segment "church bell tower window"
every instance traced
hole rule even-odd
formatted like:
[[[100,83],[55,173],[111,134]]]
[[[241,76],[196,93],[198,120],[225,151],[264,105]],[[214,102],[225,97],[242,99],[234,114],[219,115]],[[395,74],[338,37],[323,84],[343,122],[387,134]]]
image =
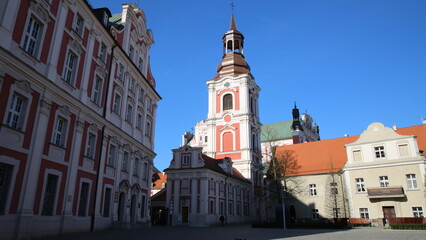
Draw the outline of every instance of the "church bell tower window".
[[[225,96],[224,94],[223,101],[223,110],[228,110],[233,109],[233,102],[232,95],[230,94],[226,94]]]

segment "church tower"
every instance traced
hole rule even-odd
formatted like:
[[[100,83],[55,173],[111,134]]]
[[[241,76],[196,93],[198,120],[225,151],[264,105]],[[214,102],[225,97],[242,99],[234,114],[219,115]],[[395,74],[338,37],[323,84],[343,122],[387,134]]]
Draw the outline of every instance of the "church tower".
[[[223,55],[222,60],[217,67],[217,73],[212,80],[207,81],[208,91],[208,115],[206,120],[199,123],[195,128],[195,135],[191,144],[194,146],[202,146],[205,154],[213,158],[218,159],[228,157],[232,159],[234,167],[244,175],[248,179],[252,181],[254,186],[260,186],[261,176],[260,169],[261,165],[260,128],[258,102],[260,88],[257,85],[254,78],[250,72],[250,68],[244,57],[244,37],[242,33],[237,30],[234,15],[231,16],[230,29],[223,35]]]

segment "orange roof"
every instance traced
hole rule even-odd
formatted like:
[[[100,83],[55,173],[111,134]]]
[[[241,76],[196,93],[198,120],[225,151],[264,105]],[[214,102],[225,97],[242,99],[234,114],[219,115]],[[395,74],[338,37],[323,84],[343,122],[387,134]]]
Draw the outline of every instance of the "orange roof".
[[[413,135],[417,136],[418,149],[421,150],[426,151],[426,125],[424,124],[422,125],[412,126],[410,127],[400,128],[395,131],[397,134],[404,135]]]
[[[162,185],[162,183],[166,183],[167,181],[167,175],[163,173],[157,173],[157,174],[159,178],[155,181],[153,183],[152,189],[155,190],[160,190],[164,188]]]
[[[347,159],[345,144],[352,143],[358,139],[359,135],[354,136],[339,138],[318,141],[298,144],[282,146],[277,147],[276,152],[277,157],[285,151],[292,151],[300,166],[300,167],[295,175],[302,175],[319,174],[331,172],[331,170],[336,171],[344,167]],[[413,135],[417,136],[417,141],[419,150],[426,150],[426,125],[419,125],[416,126],[401,128],[395,131],[397,134],[404,135]]]

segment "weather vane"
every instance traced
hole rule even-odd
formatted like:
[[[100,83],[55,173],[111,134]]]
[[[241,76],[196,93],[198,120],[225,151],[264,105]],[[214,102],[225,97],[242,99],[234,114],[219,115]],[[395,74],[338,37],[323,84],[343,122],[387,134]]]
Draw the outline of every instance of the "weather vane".
[[[231,2],[230,6],[231,6],[232,13],[234,13],[234,10],[235,6],[234,2]]]

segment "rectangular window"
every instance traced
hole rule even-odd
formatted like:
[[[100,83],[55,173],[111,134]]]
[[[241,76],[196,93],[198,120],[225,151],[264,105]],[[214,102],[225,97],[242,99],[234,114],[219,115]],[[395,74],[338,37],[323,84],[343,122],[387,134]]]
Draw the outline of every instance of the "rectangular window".
[[[149,97],[148,96],[147,109],[148,111],[152,111],[152,99]]]
[[[360,216],[362,218],[367,218],[368,220],[369,216],[368,208],[359,208]]]
[[[414,189],[418,189],[417,181],[416,179],[416,175],[414,174],[408,174],[406,175],[407,181],[407,185],[409,190]]]
[[[145,136],[150,137],[151,137],[151,124],[148,120],[146,124]]]
[[[379,147],[374,147],[375,154],[376,158],[385,158],[385,153],[384,146],[377,146]]]
[[[417,218],[423,218],[424,216],[422,207],[412,207],[413,216]]]
[[[19,130],[23,128],[23,126],[25,118],[25,114],[28,100],[22,96],[16,93],[15,92],[12,96],[10,104],[9,111],[7,116],[7,120],[6,124],[10,127],[15,129],[19,129]]]
[[[8,199],[11,182],[13,167],[13,166],[8,164],[0,163],[0,215],[4,215],[6,210],[6,204]]]
[[[111,196],[111,188],[106,188],[105,191],[104,201],[103,212],[103,217],[109,217],[110,215]]]
[[[140,113],[138,113],[137,117],[137,121],[136,128],[140,129],[141,131],[143,127],[143,126],[142,122],[143,124],[142,114]]]
[[[145,92],[143,88],[141,87],[139,91],[139,98],[138,98],[140,102],[144,102],[145,97],[145,93],[143,92]]]
[[[388,187],[389,185],[389,181],[388,176],[380,176],[379,179],[380,183],[380,187]]]
[[[96,76],[96,77],[93,90],[93,96],[92,101],[98,105],[100,105],[102,93],[102,78],[101,78],[98,76]]]
[[[66,120],[63,118],[58,116],[56,122],[56,124],[54,130],[53,140],[53,144],[63,147],[65,144],[66,133],[67,125],[67,120]]]
[[[132,77],[130,77],[129,84],[129,90],[133,92],[135,92],[136,82],[136,80]]]
[[[319,210],[317,209],[312,209],[312,219],[319,219]]]
[[[143,72],[143,62],[142,58],[139,58],[138,67],[140,72]]]
[[[229,211],[228,211],[230,215],[234,215],[234,206],[232,201],[230,202],[229,203]]]
[[[120,96],[117,92],[115,95],[113,106],[113,112],[117,114],[120,114],[121,98],[121,94]]]
[[[309,186],[309,190],[310,196],[317,196],[317,193],[316,184],[310,184]]]
[[[88,140],[87,140],[86,157],[92,159],[94,158],[95,152],[95,144],[96,136],[94,134],[90,133],[89,132]]]
[[[207,143],[208,141],[208,136],[205,136],[205,138],[204,142]]]
[[[131,124],[132,122],[133,106],[130,104],[128,104],[126,115],[126,119],[125,120],[129,123]]]
[[[362,161],[362,157],[361,150],[354,150],[353,153],[353,157],[354,161]]]
[[[240,207],[241,207],[239,202],[238,204],[237,202],[236,209],[236,214],[239,215],[241,214]]]
[[[76,16],[74,22],[73,30],[80,36],[82,36],[84,25],[84,20],[81,16],[80,14],[76,14]]]
[[[101,46],[99,52],[99,57],[104,63],[106,59],[106,45],[103,43],[101,43]]]
[[[110,145],[109,154],[108,159],[107,166],[114,167],[115,163],[116,153],[116,147],[114,145]]]
[[[214,208],[215,210],[214,205],[214,199],[210,199],[209,202],[209,213],[211,214],[215,213]]]
[[[78,216],[86,216],[87,214],[88,199],[89,195],[89,190],[90,184],[85,182],[83,182],[81,186],[80,195],[79,205],[78,210]]]
[[[332,195],[337,195],[338,193],[338,187],[336,182],[332,182],[331,184],[330,182],[330,190]]]
[[[409,154],[408,144],[400,144],[402,145],[398,145],[399,152],[400,156],[408,156]]]
[[[128,152],[124,152],[123,157],[122,164],[122,168],[121,170],[125,172],[129,171],[128,170],[128,166],[129,154]]]
[[[148,178],[148,165],[145,161],[144,165],[143,174],[143,180],[145,180],[145,182]]]
[[[133,62],[134,48],[131,46],[130,46],[129,51],[129,57]]]
[[[56,175],[48,174],[44,194],[41,215],[50,216],[52,216],[54,212],[54,207],[56,198],[56,194],[58,181],[58,176]]]
[[[139,158],[135,158],[134,160],[133,173],[134,176],[138,176],[139,174],[138,175],[139,167]]]
[[[185,195],[189,194],[190,190],[190,180],[188,179],[183,179],[181,183],[182,183],[181,188],[181,194]]]
[[[191,158],[190,154],[182,154],[182,166],[186,166],[190,165],[190,162]]]
[[[357,178],[356,180],[355,178],[356,184],[356,189],[358,193],[362,193],[366,191],[365,189],[364,180],[363,178]]]
[[[70,50],[69,50],[67,55],[66,60],[63,77],[63,80],[67,83],[73,86],[74,82],[75,75],[77,63],[77,55]]]
[[[123,81],[124,79],[124,66],[121,64],[119,64],[117,77],[118,77],[119,80]]]
[[[35,17],[31,16],[25,33],[23,45],[23,49],[29,54],[34,57],[36,57],[38,53],[39,46],[41,39],[42,30],[42,26],[43,26]]]

